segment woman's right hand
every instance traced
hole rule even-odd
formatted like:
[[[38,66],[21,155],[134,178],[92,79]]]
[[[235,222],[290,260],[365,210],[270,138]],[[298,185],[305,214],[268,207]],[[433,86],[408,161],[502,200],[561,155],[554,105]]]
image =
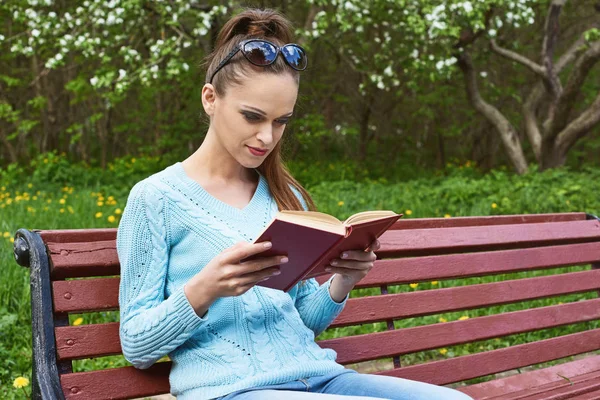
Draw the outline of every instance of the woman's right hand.
[[[267,250],[271,247],[269,242],[250,243],[241,241],[233,246],[224,250],[210,261],[202,270],[186,283],[184,290],[189,301],[199,315],[203,315],[210,304],[220,297],[237,296],[242,294],[258,283],[280,273],[278,265],[288,262],[283,255],[278,256],[262,257],[240,263],[240,260],[244,259]],[[264,246],[269,243],[269,247]]]

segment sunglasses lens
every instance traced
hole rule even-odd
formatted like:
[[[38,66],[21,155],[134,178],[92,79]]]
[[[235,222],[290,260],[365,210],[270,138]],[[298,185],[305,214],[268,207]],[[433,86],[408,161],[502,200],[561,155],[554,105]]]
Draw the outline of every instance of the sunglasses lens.
[[[307,65],[307,57],[304,51],[299,46],[293,45],[286,45],[281,49],[282,53],[292,68],[299,70],[304,70]]]
[[[253,41],[245,44],[243,49],[244,53],[250,62],[256,65],[260,65],[264,66],[273,63],[277,55],[277,51],[275,47],[274,47],[268,43],[257,41]]]

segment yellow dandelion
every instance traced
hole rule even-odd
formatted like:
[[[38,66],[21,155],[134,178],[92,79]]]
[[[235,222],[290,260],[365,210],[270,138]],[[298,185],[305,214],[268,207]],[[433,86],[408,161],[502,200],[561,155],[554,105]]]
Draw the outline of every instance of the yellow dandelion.
[[[107,218],[110,223],[114,223],[116,219],[114,215],[111,215]]]
[[[123,211],[119,208],[115,210],[114,213],[117,214],[121,214],[122,212]]]
[[[20,376],[15,379],[13,383],[13,386],[18,389],[23,388],[29,385],[29,379],[25,377]]]
[[[38,198],[38,197],[34,195],[32,198],[33,200],[37,200]]]
[[[97,206],[103,206],[104,203],[102,201],[98,201],[97,204]]]
[[[95,215],[96,218],[101,218],[103,214],[101,213],[103,212],[97,212]]]
[[[12,237],[8,240],[12,243],[14,243],[14,237]]]
[[[458,319],[461,320],[465,320],[469,319],[469,316],[465,315],[463,316],[462,316]]]
[[[65,211],[64,207],[63,209],[62,207],[59,211],[60,213],[64,213]]]
[[[442,323],[448,322],[447,321],[447,319],[446,319],[442,317],[441,317],[437,320]]]
[[[46,164],[48,163],[48,159],[46,158],[42,161]]]
[[[109,196],[107,200],[109,201],[113,201],[114,199],[114,197],[113,196]]]
[[[59,201],[60,204],[65,204],[66,202],[67,201],[63,198],[62,197]]]
[[[412,214],[412,210],[408,209],[410,210],[406,210],[405,213],[407,215],[411,215]]]
[[[433,281],[432,280],[431,285],[435,285],[433,286],[438,285],[438,281]]]
[[[73,214],[74,212],[74,210],[72,206],[67,206],[67,210],[68,208],[69,213]]]
[[[33,185],[30,183],[26,186],[28,186],[28,188],[32,188]]]
[[[4,232],[3,235],[4,238],[7,238],[11,236],[10,232],[6,231],[8,232]]]
[[[82,324],[83,320],[84,319],[80,317],[76,319],[73,322],[73,326],[77,326]]]
[[[440,354],[445,355],[447,353],[447,349],[445,348],[441,349],[439,351]]]
[[[136,158],[132,158],[131,161],[131,163],[135,163],[136,162]]]
[[[99,194],[98,201],[104,201],[104,198],[101,194],[100,196]]]
[[[6,191],[6,187],[5,186],[1,186],[3,187],[0,187],[0,190],[4,191],[5,189]]]
[[[343,201],[339,201],[338,204],[338,206],[343,206],[344,204],[344,202]]]
[[[445,213],[444,218],[451,218],[451,215],[450,214],[446,214]]]
[[[495,209],[496,207],[497,209],[497,204],[495,203],[493,203],[492,202],[491,207]]]
[[[52,203],[52,199],[47,199],[47,203],[49,204]]]
[[[413,283],[409,284],[410,287],[414,289],[418,287],[418,283]]]

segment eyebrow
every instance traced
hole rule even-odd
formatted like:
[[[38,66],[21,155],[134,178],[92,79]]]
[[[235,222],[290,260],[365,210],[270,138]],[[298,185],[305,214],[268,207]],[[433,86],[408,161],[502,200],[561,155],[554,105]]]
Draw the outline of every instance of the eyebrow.
[[[266,116],[266,113],[263,111],[255,107],[250,106],[246,105],[243,106],[250,109],[251,109],[255,111],[264,116]],[[293,115],[293,111],[285,115],[280,116],[279,118],[287,117],[291,117]]]

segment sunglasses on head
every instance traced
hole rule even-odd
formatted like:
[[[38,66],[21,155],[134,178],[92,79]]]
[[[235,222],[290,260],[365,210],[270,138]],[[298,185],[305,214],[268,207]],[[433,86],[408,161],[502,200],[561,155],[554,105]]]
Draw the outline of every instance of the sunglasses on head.
[[[245,58],[253,64],[259,66],[266,66],[274,63],[280,52],[283,55],[285,62],[292,68],[299,71],[305,70],[307,66],[307,55],[303,48],[296,44],[287,44],[280,47],[264,39],[249,39],[241,42],[221,61],[211,76],[209,80],[211,84],[215,74],[229,62],[238,51],[241,51]]]

